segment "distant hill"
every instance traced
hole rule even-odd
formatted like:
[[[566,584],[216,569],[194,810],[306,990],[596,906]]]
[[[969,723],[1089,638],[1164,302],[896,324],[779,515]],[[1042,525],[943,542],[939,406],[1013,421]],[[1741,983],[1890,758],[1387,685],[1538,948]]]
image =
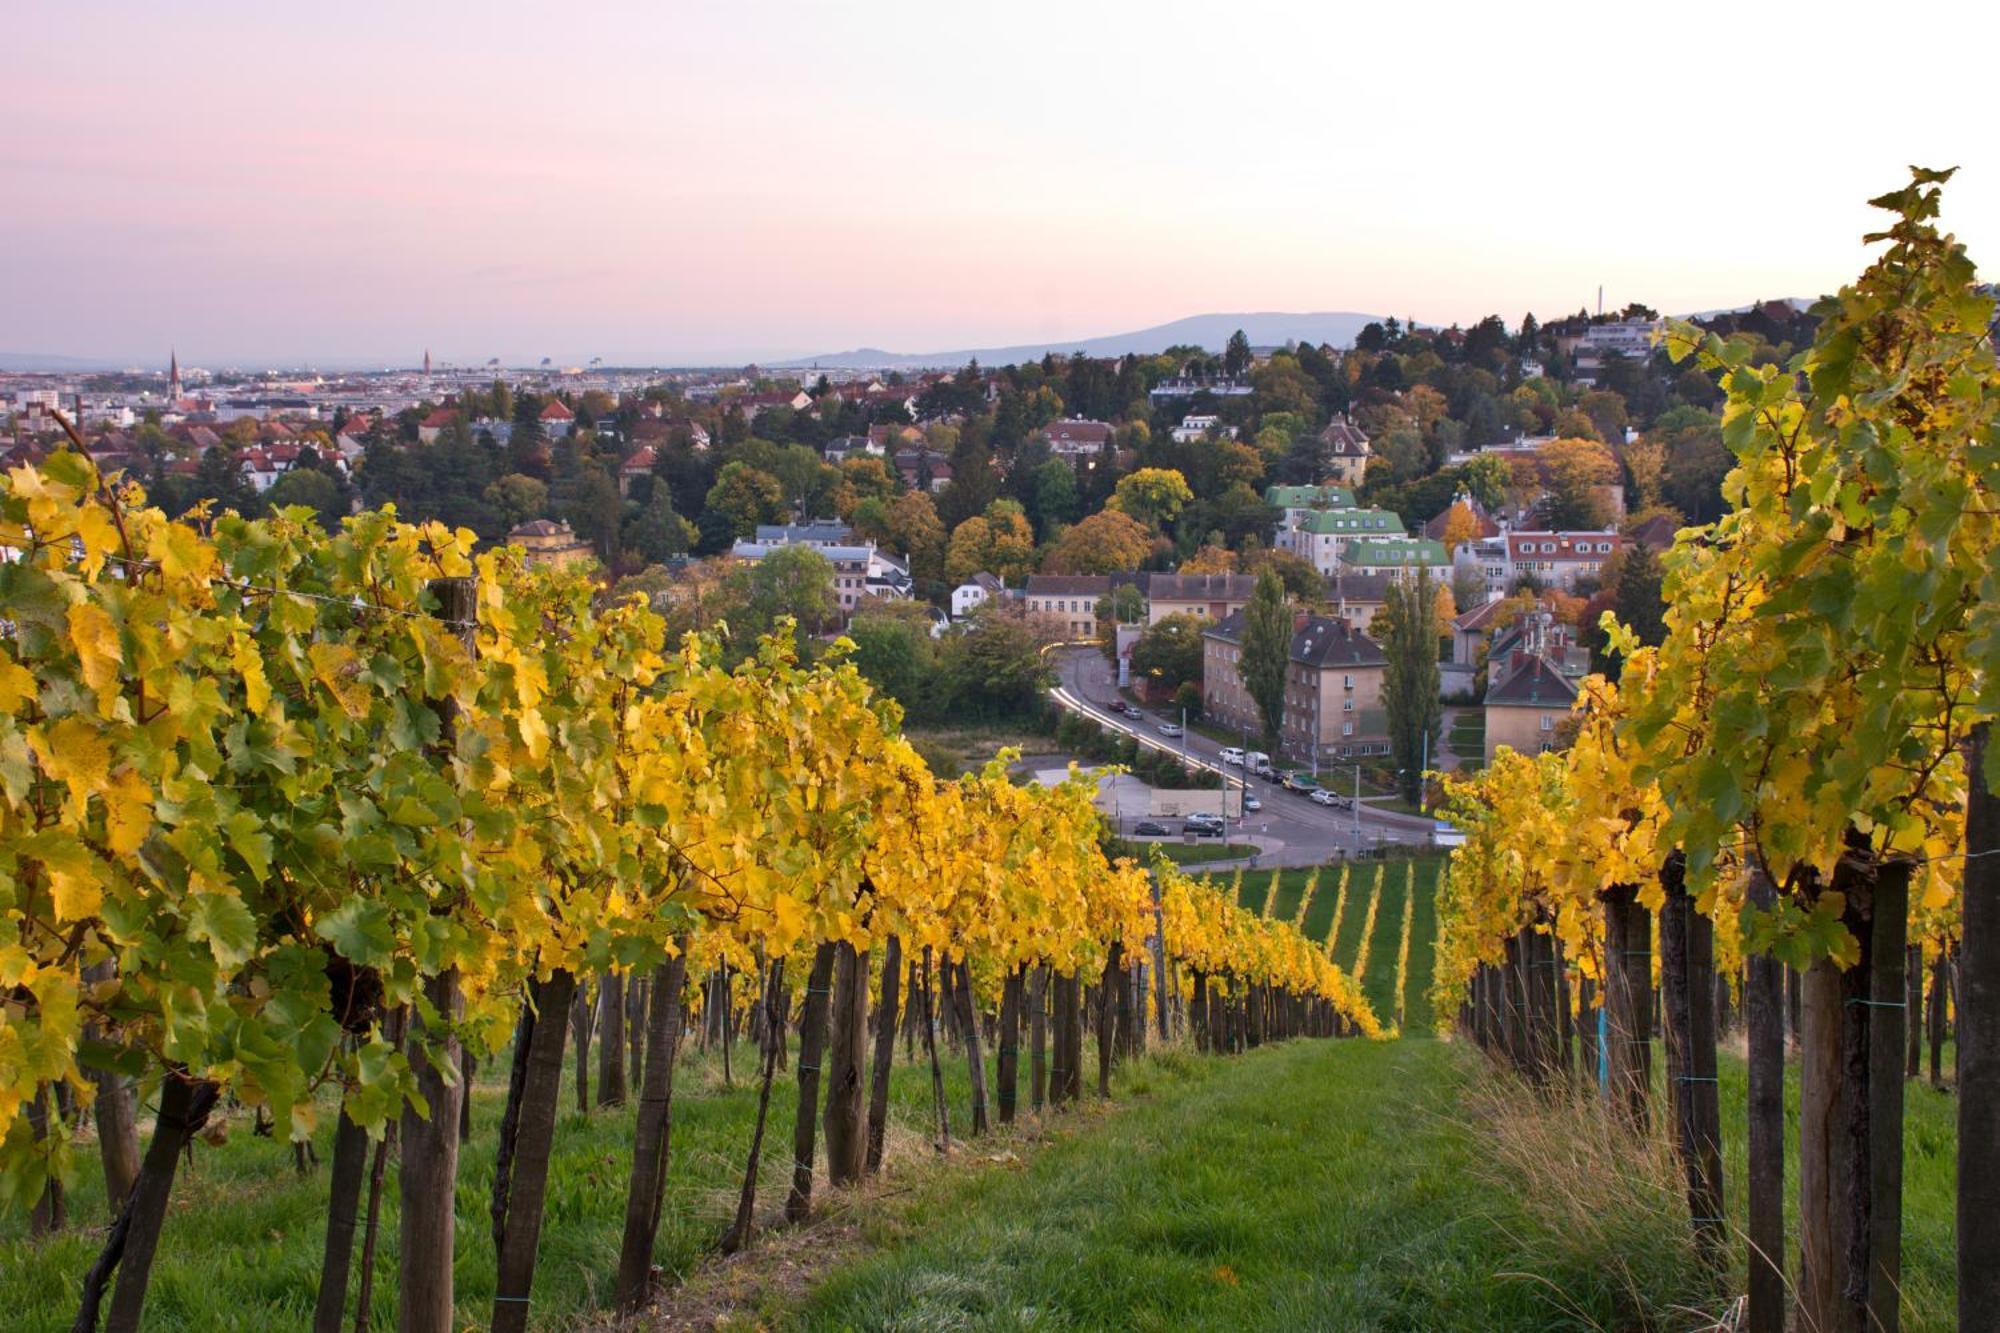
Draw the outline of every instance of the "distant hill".
[[[1175,345],[1193,345],[1220,353],[1232,333],[1242,328],[1252,346],[1276,346],[1293,341],[1347,346],[1364,326],[1383,317],[1355,312],[1256,312],[1196,315],[1138,331],[1091,338],[923,353],[898,353],[875,348],[864,348],[771,364],[772,369],[906,369],[958,367],[975,358],[983,365],[1006,365],[1041,359],[1046,354],[1079,352],[1098,357],[1155,354]]]
[[[111,371],[121,368],[122,364],[99,358],[67,356],[41,353],[23,353],[0,351],[0,373],[48,373],[71,374],[95,371]]]

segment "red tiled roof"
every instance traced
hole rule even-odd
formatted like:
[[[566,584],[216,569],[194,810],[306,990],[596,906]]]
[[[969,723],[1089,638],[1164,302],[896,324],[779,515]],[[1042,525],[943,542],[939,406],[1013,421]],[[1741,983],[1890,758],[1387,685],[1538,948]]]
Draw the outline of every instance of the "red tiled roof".
[[[1508,535],[1509,549],[1514,559],[1559,560],[1602,560],[1622,543],[1622,538],[1615,532],[1560,533],[1556,532],[1516,532]],[[1542,549],[1550,543],[1556,548],[1552,551]]]

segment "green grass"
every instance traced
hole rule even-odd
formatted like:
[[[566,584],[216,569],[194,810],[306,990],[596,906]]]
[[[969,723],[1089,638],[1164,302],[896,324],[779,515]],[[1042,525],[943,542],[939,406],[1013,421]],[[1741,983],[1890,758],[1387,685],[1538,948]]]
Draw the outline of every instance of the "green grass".
[[[1346,906],[1332,954],[1333,962],[1351,971],[1357,959],[1370,896],[1381,892],[1363,989],[1378,1017],[1387,1024],[1396,1015],[1395,972],[1402,925],[1405,865],[1409,867],[1417,898],[1412,911],[1410,950],[1402,994],[1405,1032],[1427,1035],[1433,1022],[1429,993],[1433,975],[1436,928],[1436,888],[1444,862],[1439,856],[1423,856],[1406,861],[1362,862],[1352,865]],[[1319,870],[1320,883],[1302,929],[1309,939],[1325,942],[1337,896],[1340,867],[1332,864]],[[1289,921],[1294,916],[1312,869],[1281,870],[1272,916]],[[1271,886],[1270,871],[1245,871],[1240,902],[1251,911],[1260,911]],[[1218,871],[1217,880],[1226,887],[1230,877]]]
[[[309,1326],[325,1226],[327,1169],[296,1176],[287,1143],[251,1135],[248,1117],[231,1115],[228,1140],[220,1148],[197,1143],[192,1164],[183,1163],[152,1276],[144,1317],[147,1330],[290,1330]],[[634,1123],[632,1108],[576,1114],[573,1087],[566,1082],[557,1129],[534,1294],[534,1328],[562,1328],[608,1303],[620,1245]],[[684,1276],[707,1255],[732,1213],[756,1107],[749,1046],[737,1044],[734,1088],[722,1088],[719,1054],[692,1056],[677,1070],[671,1160],[655,1260],[672,1281]],[[41,1242],[26,1237],[24,1214],[0,1212],[0,1329],[38,1330],[69,1326],[82,1276],[97,1254],[107,1209],[93,1141],[75,1146],[76,1177],[67,1232]],[[481,1070],[475,1089],[473,1139],[462,1149],[456,1197],[457,1237],[455,1284],[460,1327],[485,1326],[496,1276],[487,1214],[497,1129],[505,1092],[504,1069]],[[760,1220],[783,1203],[796,1101],[796,1060],[774,1086],[759,1192]],[[928,1064],[904,1063],[900,1042],[892,1086],[891,1134],[923,1135],[931,1112]],[[385,1187],[372,1326],[394,1328],[396,1280],[396,1174],[392,1164]],[[942,1050],[955,1131],[962,1132],[968,1104],[966,1063]],[[323,1164],[331,1156],[331,1103],[315,1147]]]
[[[1697,1296],[1690,1276],[1655,1263],[1637,1294],[1607,1277],[1595,1252],[1548,1243],[1555,1223],[1537,1215],[1544,1202],[1494,1184],[1481,1131],[1453,1109],[1480,1067],[1463,1046],[1436,1042],[1298,1041],[1225,1060],[1183,1056],[1143,1063],[1121,1092],[1132,1104],[1039,1150],[1023,1170],[980,1173],[918,1203],[871,1238],[885,1249],[837,1269],[792,1312],[766,1312],[776,1325],[801,1329],[1529,1329],[1634,1328]]]
[[[1956,1184],[1957,1100],[1921,1081],[1905,1081],[1902,1279],[1904,1328],[1910,1330],[1947,1330],[1956,1327]],[[1718,1063],[1723,1127],[1725,1196],[1738,1251],[1747,1227],[1747,1201],[1743,1188],[1747,1163],[1747,1063],[1726,1048]],[[1795,1061],[1786,1070],[1786,1217],[1790,1249],[1786,1272],[1797,1273],[1797,1197],[1799,1070]],[[1664,1071],[1664,1055],[1655,1047],[1654,1069]],[[1658,1094],[1665,1097],[1664,1072],[1655,1079]],[[1744,1271],[1740,1256],[1736,1266],[1740,1283]]]

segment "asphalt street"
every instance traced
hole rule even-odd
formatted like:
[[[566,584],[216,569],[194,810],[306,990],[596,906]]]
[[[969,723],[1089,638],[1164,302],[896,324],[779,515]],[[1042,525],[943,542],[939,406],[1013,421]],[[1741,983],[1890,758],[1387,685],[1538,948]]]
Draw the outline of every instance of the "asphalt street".
[[[1261,849],[1259,864],[1316,864],[1388,843],[1419,844],[1429,842],[1432,820],[1377,809],[1362,801],[1357,810],[1341,810],[1314,804],[1304,795],[1284,790],[1279,784],[1248,776],[1240,768],[1221,764],[1222,744],[1192,731],[1177,739],[1162,736],[1157,728],[1170,718],[1150,709],[1136,722],[1112,710],[1120,700],[1111,665],[1093,648],[1057,649],[1058,683],[1052,692],[1058,703],[1163,751],[1183,755],[1189,763],[1221,773],[1235,785],[1246,785],[1262,802],[1262,809],[1230,822],[1229,839],[1255,841]],[[1343,772],[1322,769],[1320,781],[1338,792]],[[1177,832],[1179,821],[1163,821]],[[1343,774],[1352,783],[1352,768]]]

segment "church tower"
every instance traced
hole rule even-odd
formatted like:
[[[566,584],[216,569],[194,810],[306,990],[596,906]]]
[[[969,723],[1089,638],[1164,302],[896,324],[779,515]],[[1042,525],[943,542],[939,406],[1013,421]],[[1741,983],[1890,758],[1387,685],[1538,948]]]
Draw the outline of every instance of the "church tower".
[[[177,360],[177,352],[170,349],[170,373],[168,391],[168,398],[170,402],[179,400],[182,396],[182,383]]]

